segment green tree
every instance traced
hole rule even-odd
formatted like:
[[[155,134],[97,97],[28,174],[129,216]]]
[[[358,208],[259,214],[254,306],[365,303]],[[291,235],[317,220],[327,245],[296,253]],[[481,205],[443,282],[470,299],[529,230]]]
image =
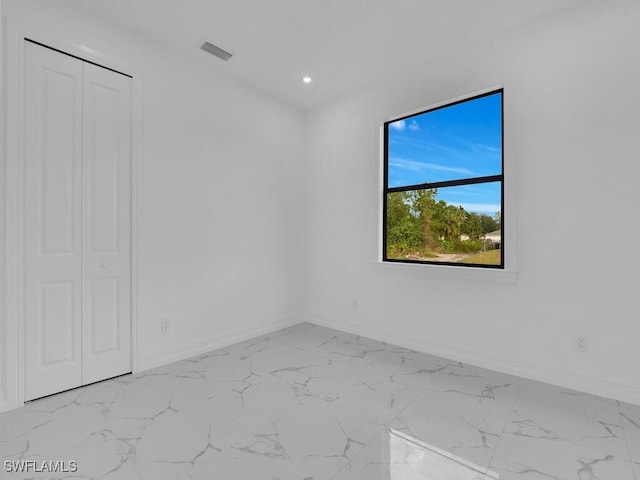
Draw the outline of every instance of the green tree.
[[[429,190],[420,190],[408,192],[410,195],[410,202],[412,210],[415,215],[420,221],[422,237],[422,244],[426,252],[433,251],[437,238],[437,233],[433,227],[437,211],[435,198],[437,195],[437,189],[431,189]]]
[[[499,225],[500,225],[495,219],[490,216],[485,214],[481,214],[480,217],[482,228],[482,233],[485,234],[496,230],[500,228]]]
[[[462,232],[467,235],[470,239],[477,240],[483,232],[480,215],[474,212],[465,212],[466,216],[461,228]]]
[[[408,192],[394,192],[387,195],[387,217],[386,221],[387,235],[387,254],[402,254],[421,247],[423,242],[419,220],[412,208],[412,199]]]
[[[387,255],[393,257],[410,253],[425,254],[440,252],[470,252],[480,249],[479,236],[500,229],[500,212],[492,216],[466,211],[463,207],[451,205],[442,200],[436,201],[438,190],[432,189],[389,193],[387,197],[386,228]],[[460,239],[463,233],[471,240],[464,242]]]

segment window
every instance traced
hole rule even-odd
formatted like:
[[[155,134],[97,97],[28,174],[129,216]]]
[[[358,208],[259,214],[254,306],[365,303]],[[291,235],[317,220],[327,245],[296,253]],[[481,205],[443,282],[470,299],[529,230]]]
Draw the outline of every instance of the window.
[[[503,157],[503,90],[499,89],[428,109],[384,123],[384,181],[383,204],[383,261],[493,268],[504,268],[503,221],[504,200]]]

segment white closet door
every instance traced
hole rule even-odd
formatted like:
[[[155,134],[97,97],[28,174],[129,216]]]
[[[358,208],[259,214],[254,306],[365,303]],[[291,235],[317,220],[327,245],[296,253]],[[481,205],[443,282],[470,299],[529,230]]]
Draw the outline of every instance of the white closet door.
[[[29,400],[125,373],[131,372],[131,78],[29,42],[25,42],[24,215],[25,400]]]
[[[81,383],[81,189],[82,76],[83,62],[25,41],[25,77],[24,192],[24,294],[25,340],[25,398],[29,400],[77,386]]]
[[[131,370],[131,78],[91,64],[84,63],[83,154],[83,235],[82,280],[83,353],[82,376],[84,384],[126,373]]]

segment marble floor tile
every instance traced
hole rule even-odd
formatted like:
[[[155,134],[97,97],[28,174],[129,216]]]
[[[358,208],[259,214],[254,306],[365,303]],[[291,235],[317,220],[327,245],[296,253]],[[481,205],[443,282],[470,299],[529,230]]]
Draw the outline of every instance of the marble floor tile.
[[[389,348],[388,344],[352,334],[341,333],[333,337],[322,345],[318,350],[319,354],[337,364],[345,365],[354,368],[362,367],[375,361],[376,357],[388,353]]]
[[[453,455],[448,452],[436,448],[408,435],[393,430],[384,429],[355,460],[350,462],[335,476],[334,480],[463,480],[499,480],[495,473],[486,468],[473,464],[465,459]]]
[[[517,387],[501,382],[490,383],[479,385],[464,385],[457,382],[454,387],[442,390],[426,389],[390,424],[394,429],[410,435],[434,446],[448,451],[484,467],[488,467],[493,456],[517,394]]]
[[[0,461],[16,468],[30,461],[32,470],[17,472],[0,467],[0,479],[152,480],[177,479],[293,480],[640,480],[640,407],[509,376],[316,325],[305,323],[134,375],[128,375],[31,402],[19,409],[0,414]],[[77,472],[36,472],[32,468],[53,461],[77,462]]]
[[[620,413],[629,451],[630,457],[635,474],[635,480],[640,480],[640,406],[636,406],[622,403],[620,407]]]
[[[356,379],[349,380],[337,393],[333,404],[341,408],[361,416],[371,421],[386,425],[390,424],[394,418],[416,398],[420,391],[412,388],[396,380],[391,376],[381,377],[369,371],[361,371]]]
[[[49,398],[37,404],[33,403],[20,410],[13,427],[12,438],[2,437],[3,447],[0,454],[4,461],[30,460],[40,463],[46,461],[83,461],[86,467],[83,474],[97,479],[120,462],[117,453],[118,441],[108,427],[102,405],[81,403],[82,391],[74,391]],[[40,478],[65,478],[65,473],[40,475]],[[31,477],[17,474],[9,478],[27,478]]]
[[[277,438],[283,453],[293,463],[314,479],[330,478],[360,452],[378,433],[380,427],[344,410],[332,406],[317,398],[310,398],[283,416],[279,420],[254,431],[260,431],[259,436],[267,438]]]
[[[197,449],[193,449],[189,454],[171,458],[141,459],[136,464],[136,471],[140,478],[147,479],[169,480],[178,478],[199,479],[225,479],[229,478],[267,480],[277,479],[286,480],[312,480],[309,476],[293,464],[279,440],[277,431],[251,433],[246,431],[238,431],[218,438],[207,437]]]
[[[513,408],[491,465],[505,479],[553,478],[576,478],[634,480],[625,434],[619,410],[618,402],[535,382],[529,382],[523,386]]]

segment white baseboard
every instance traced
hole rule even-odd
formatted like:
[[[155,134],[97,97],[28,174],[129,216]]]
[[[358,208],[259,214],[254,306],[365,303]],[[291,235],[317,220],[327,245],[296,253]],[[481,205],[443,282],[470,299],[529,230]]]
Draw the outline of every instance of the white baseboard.
[[[426,339],[397,333],[388,329],[365,325],[349,321],[332,319],[315,314],[311,314],[306,317],[307,321],[323,326],[366,337],[418,351],[488,369],[554,385],[634,404],[640,405],[640,386],[621,379],[591,375],[565,368],[559,368],[537,363],[521,361],[510,356],[488,352],[476,351],[439,343]]]
[[[143,371],[202,354],[262,335],[266,334],[303,322],[303,314],[297,314],[269,323],[257,323],[250,326],[238,329],[195,341],[183,343],[168,351],[146,355],[139,362],[139,367],[136,372]]]

